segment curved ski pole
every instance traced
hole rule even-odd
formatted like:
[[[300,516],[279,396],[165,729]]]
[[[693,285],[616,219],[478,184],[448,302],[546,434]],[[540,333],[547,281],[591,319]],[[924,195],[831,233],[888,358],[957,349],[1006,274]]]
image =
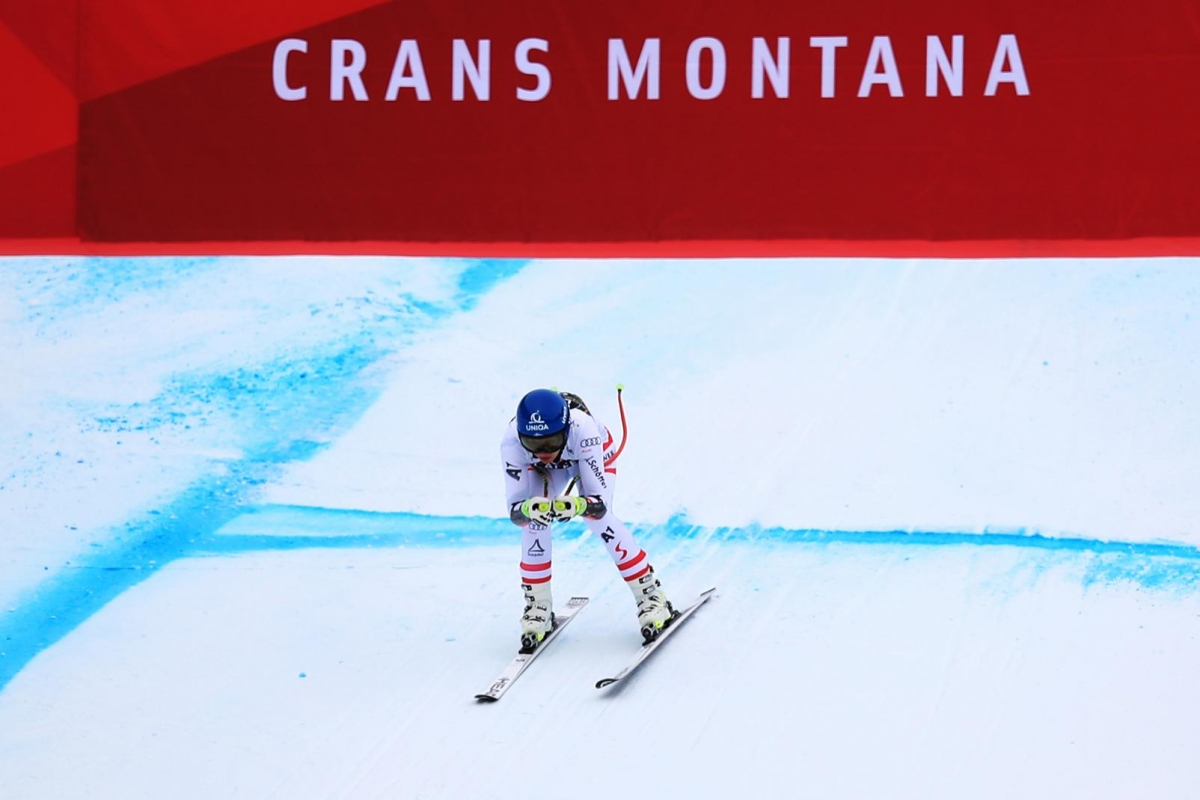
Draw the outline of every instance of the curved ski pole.
[[[617,396],[620,416],[622,427],[622,438],[617,450],[610,459],[605,459],[605,466],[609,466],[617,460],[623,451],[627,441],[628,429],[622,395],[623,389],[623,384],[617,384]]]

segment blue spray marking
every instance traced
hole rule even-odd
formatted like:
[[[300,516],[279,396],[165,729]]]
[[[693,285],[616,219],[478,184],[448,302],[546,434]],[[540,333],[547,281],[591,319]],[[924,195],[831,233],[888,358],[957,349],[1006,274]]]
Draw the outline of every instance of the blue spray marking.
[[[0,690],[40,651],[62,638],[111,600],[176,559],[192,557],[231,556],[253,552],[325,549],[393,548],[404,546],[453,547],[512,545],[514,530],[508,519],[477,517],[437,517],[404,512],[388,513],[287,506],[241,506],[247,488],[264,480],[263,469],[234,470],[226,477],[189,490],[170,506],[126,527],[107,547],[38,587],[34,597],[0,623]],[[1012,548],[1090,556],[1082,585],[1129,583],[1155,590],[1183,593],[1200,590],[1200,548],[1179,544],[1107,541],[1016,533],[970,533],[911,531],[843,531],[745,527],[707,528],[677,518],[658,526],[637,526],[637,536],[647,542],[659,537],[697,541],[799,546],[828,545]]]
[[[62,268],[45,274],[37,285],[28,287],[28,299],[37,299],[37,310],[29,314],[31,319],[52,317],[55,313],[117,302],[134,295],[161,290],[180,284],[214,267],[218,261],[216,257],[166,258],[91,257],[66,261]],[[27,259],[31,262],[43,262],[47,259]]]
[[[473,308],[478,300],[495,286],[518,273],[529,262],[499,259],[486,259],[475,262],[460,275],[457,302],[464,311]]]
[[[169,379],[160,394],[148,402],[106,406],[83,426],[107,432],[145,431],[176,426],[193,429],[212,427],[228,438],[220,444],[245,454],[239,459],[214,462],[213,474],[186,488],[162,508],[148,510],[104,536],[105,545],[77,557],[25,595],[13,610],[0,610],[0,691],[39,653],[64,637],[113,599],[177,559],[212,551],[214,532],[243,513],[255,490],[278,474],[281,465],[311,458],[359,418],[385,387],[369,367],[403,347],[412,334],[475,305],[480,295],[520,271],[528,261],[468,261],[460,272],[452,306],[429,304],[407,295],[363,302],[379,309],[346,336],[288,352],[260,364],[236,365],[219,371],[179,373]],[[94,310],[137,294],[158,292],[220,265],[215,258],[192,259],[92,259],[39,262],[19,288],[28,303],[27,320],[44,327],[85,307]],[[372,546],[371,536],[346,541],[347,546]],[[258,549],[248,540],[242,548]]]
[[[1031,532],[974,534],[957,532],[913,531],[850,531],[746,527],[711,528],[695,525],[678,516],[661,525],[636,526],[638,539],[646,543],[658,538],[769,545],[820,545],[839,544],[873,546],[1013,548],[1087,557],[1083,586],[1129,582],[1145,588],[1179,592],[1200,589],[1200,547],[1171,543],[1110,541],[1073,537],[1053,537]],[[285,551],[309,548],[392,548],[404,546],[460,547],[510,545],[515,531],[508,519],[476,517],[439,517],[400,512],[388,513],[273,505],[250,508],[211,535],[196,542],[196,554],[227,555],[266,550]]]
[[[235,500],[245,492],[245,482],[257,482],[243,470],[235,469],[224,479],[214,479],[184,492],[173,503],[117,530],[104,548],[78,557],[68,566],[37,586],[16,608],[5,613],[0,621],[0,691],[38,653],[58,641],[121,593],[143,581],[174,560],[192,554],[199,540],[240,513]]]

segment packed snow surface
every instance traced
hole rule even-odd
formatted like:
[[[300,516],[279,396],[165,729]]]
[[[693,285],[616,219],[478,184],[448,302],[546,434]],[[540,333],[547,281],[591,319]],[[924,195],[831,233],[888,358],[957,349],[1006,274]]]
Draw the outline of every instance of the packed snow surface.
[[[0,766],[5,798],[455,798],[527,795],[532,779],[564,798],[612,798],[631,788],[665,797],[1011,798],[1192,797],[1200,774],[1194,754],[1200,735],[1200,494],[1200,261],[1187,259],[967,261],[841,260],[701,261],[210,259],[5,259],[0,264],[0,337],[8,378],[0,384]],[[546,385],[577,392],[620,437],[616,384],[623,384],[629,443],[619,462],[617,504],[678,604],[715,585],[718,593],[627,685],[597,692],[593,682],[618,670],[639,646],[632,601],[601,545],[577,522],[557,528],[554,596],[589,595],[593,602],[497,705],[473,702],[516,651],[519,543],[505,511],[498,439],[524,391]]]

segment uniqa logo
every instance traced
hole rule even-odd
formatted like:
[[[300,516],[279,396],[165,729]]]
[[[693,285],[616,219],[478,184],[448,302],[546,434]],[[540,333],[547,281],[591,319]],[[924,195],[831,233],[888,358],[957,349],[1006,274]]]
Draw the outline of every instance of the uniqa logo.
[[[539,411],[534,411],[530,417],[530,423],[544,424],[544,421]]]

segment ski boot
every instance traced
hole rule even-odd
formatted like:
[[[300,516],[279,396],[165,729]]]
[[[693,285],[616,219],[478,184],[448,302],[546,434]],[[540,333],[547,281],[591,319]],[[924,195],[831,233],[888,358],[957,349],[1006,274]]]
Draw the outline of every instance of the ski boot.
[[[522,583],[525,602],[525,607],[520,622],[522,630],[521,641],[521,653],[532,653],[554,627],[554,617],[550,583],[548,582],[533,584]]]
[[[675,617],[676,612],[665,594],[651,566],[646,573],[639,578],[628,582],[638,607],[638,621],[645,645],[652,642]]]

